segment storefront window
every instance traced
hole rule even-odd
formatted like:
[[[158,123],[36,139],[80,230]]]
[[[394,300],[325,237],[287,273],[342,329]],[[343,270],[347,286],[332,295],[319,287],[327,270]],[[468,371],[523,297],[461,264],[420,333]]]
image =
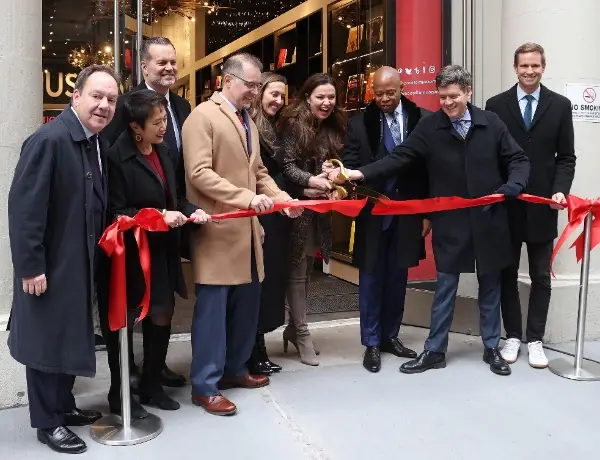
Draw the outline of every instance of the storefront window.
[[[330,8],[330,50],[329,55],[331,74],[337,79],[343,106],[349,112],[355,112],[366,106],[372,99],[371,83],[374,72],[380,67],[386,63],[385,54],[385,0],[359,0],[350,2],[342,2]]]
[[[210,54],[264,24],[306,1],[307,0],[221,0],[215,3],[215,8],[207,10],[206,19],[206,41],[207,47],[206,54]]]

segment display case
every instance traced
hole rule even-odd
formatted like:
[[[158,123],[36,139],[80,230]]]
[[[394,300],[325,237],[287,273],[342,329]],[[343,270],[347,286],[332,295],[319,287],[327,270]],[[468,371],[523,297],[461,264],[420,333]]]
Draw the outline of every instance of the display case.
[[[237,49],[218,61],[210,64],[196,71],[196,103],[198,104],[204,101],[216,90],[220,88],[222,63],[231,55],[241,52],[248,52],[262,61],[264,71],[276,72],[286,77],[288,84],[288,95],[295,95],[298,89],[309,75],[323,71],[323,10],[319,10],[262,38]]]

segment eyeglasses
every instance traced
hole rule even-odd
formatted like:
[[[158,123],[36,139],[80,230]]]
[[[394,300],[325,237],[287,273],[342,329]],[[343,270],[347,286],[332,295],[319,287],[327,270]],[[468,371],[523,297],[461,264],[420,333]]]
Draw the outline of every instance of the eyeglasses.
[[[228,74],[242,81],[248,89],[260,91],[262,87],[262,83],[258,82],[251,82],[237,75],[233,74]]]

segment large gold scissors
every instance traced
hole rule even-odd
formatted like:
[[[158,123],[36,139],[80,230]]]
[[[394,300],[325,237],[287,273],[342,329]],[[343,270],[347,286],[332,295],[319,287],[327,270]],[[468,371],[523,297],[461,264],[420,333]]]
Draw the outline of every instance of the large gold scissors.
[[[358,185],[351,181],[350,181],[343,163],[337,159],[330,159],[329,162],[339,168],[340,170],[337,176],[337,181],[342,182],[344,185],[334,185],[335,189],[338,193],[341,199],[343,199],[350,195],[353,196],[363,196],[372,200],[373,201],[377,201],[380,199],[389,199],[388,197],[378,192],[363,186]]]

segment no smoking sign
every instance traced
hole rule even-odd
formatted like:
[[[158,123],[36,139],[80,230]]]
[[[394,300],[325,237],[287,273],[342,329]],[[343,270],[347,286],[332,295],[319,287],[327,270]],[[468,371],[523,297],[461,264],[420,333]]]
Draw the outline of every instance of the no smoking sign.
[[[573,84],[567,83],[565,86],[565,95],[572,103],[573,121],[592,122],[600,122],[600,102],[597,101],[597,95],[600,90],[600,85],[578,84]]]

